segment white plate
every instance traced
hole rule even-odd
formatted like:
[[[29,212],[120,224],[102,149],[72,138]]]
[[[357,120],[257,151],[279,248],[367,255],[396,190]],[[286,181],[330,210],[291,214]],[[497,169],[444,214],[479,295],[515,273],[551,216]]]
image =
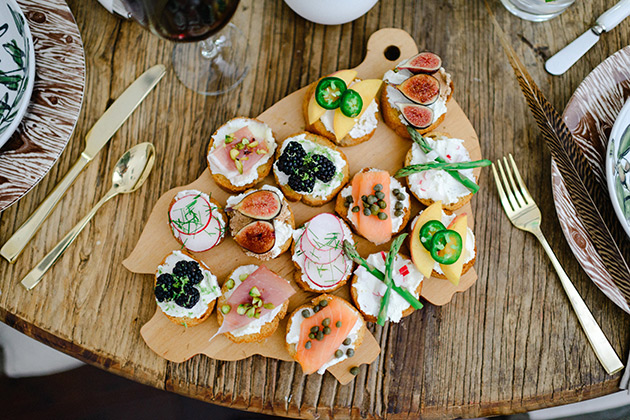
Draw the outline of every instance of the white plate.
[[[0,147],[5,144],[17,128],[27,110],[34,84],[35,74],[35,54],[30,29],[22,12],[15,0],[0,0]]]
[[[628,100],[623,107],[616,119],[610,134],[606,157],[606,175],[609,192],[613,207],[619,220],[627,235],[630,236],[630,100]]]

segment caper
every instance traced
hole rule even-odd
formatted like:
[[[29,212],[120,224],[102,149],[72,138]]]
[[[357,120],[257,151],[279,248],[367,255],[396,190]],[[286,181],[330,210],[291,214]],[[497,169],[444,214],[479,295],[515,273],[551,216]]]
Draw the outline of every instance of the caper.
[[[396,210],[400,210],[403,209],[404,206],[402,202],[398,201],[397,203],[396,201],[395,208]]]
[[[383,212],[379,212],[378,214],[378,218],[381,220],[386,220],[388,218],[387,214]]]
[[[360,210],[359,206],[355,206],[350,210],[354,213],[358,213]]]
[[[309,330],[313,333],[317,333],[319,331],[319,327],[318,326],[314,326]]]
[[[403,201],[405,199],[405,195],[402,193],[400,193],[396,195],[396,198],[401,201]]]
[[[405,213],[401,210],[395,210],[394,214],[396,217],[400,217]]]
[[[353,367],[349,370],[350,374],[352,374],[354,376],[358,375],[359,371],[359,369],[356,365],[355,367]]]
[[[344,207],[349,208],[351,204],[351,202],[348,202],[347,199],[344,203]]]
[[[312,333],[309,333],[308,337],[311,339],[315,339],[316,337],[316,335]]]
[[[362,195],[361,198],[361,200],[365,202],[366,200],[367,202],[368,197],[366,195]]]
[[[342,357],[344,353],[343,352],[343,351],[339,349],[335,351],[334,355],[337,359],[338,358]]]
[[[377,199],[374,195],[369,195],[367,199],[367,203],[371,205],[375,203],[376,203]]]
[[[312,343],[310,340],[305,343],[305,347],[306,349],[310,349],[312,347]]]
[[[337,321],[335,325],[336,325],[337,328],[340,328],[342,326],[342,322],[341,321]]]
[[[329,335],[331,332],[331,328],[329,327],[325,327],[323,328],[323,332],[325,335]]]
[[[307,309],[305,309],[301,311],[301,315],[305,318],[309,318],[310,316],[310,311]]]
[[[321,308],[320,305],[317,305],[313,307],[313,311],[317,313],[318,312],[319,312]]]
[[[330,318],[326,318],[322,321],[322,325],[325,327],[329,327],[330,326],[330,322],[331,322]]]
[[[323,332],[321,331],[319,331],[316,336],[316,339],[319,341],[323,340],[324,336]]]
[[[342,343],[342,344],[346,345],[346,346],[351,344],[351,340],[348,336]]]
[[[399,189],[393,189],[392,193],[396,196],[397,195],[401,192],[400,191]]]
[[[377,204],[373,204],[370,206],[370,210],[373,212],[377,212],[381,209],[380,208]]]
[[[378,212],[379,211],[376,211],[370,210],[370,215],[375,216],[377,216]]]
[[[379,200],[377,204],[378,204],[379,208],[384,209],[387,207],[387,203],[383,200]]]
[[[369,208],[368,207],[364,207],[363,212],[364,215],[366,216],[370,216],[371,214],[371,212]]]
[[[381,199],[381,200],[385,198],[385,194],[383,192],[379,191],[375,193],[375,195],[377,199]]]
[[[382,190],[383,186],[381,184],[377,184],[373,187],[374,191],[379,192]]]
[[[346,351],[346,355],[349,357],[353,357],[355,353],[354,349],[351,348]]]
[[[345,201],[350,202],[350,203],[353,202],[353,196],[351,195],[349,195],[345,197]]]
[[[322,308],[327,306],[329,302],[328,301],[327,299],[322,299],[319,303],[320,307],[322,307]]]

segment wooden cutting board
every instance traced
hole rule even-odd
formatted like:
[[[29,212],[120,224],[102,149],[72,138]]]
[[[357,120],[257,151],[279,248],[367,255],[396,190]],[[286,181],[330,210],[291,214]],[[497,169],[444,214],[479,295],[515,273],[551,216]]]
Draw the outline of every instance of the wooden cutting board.
[[[288,316],[281,322],[277,332],[263,343],[235,344],[223,336],[207,341],[219,327],[214,314],[201,325],[189,328],[176,325],[168,320],[157,308],[155,315],[141,330],[142,337],[153,351],[170,361],[182,362],[198,354],[221,360],[238,360],[257,354],[282,360],[292,360],[285,349],[284,338]],[[168,253],[182,247],[173,237],[168,224],[168,206],[175,194],[183,189],[197,189],[210,194],[223,204],[230,195],[215,184],[208,171],[204,171],[198,179],[191,184],[169,190],[157,201],[135,248],[122,265],[134,273],[154,274],[157,267]],[[349,160],[351,176],[366,166],[387,170],[392,174],[402,167],[405,155],[411,146],[411,141],[400,138],[381,121],[373,137],[365,143],[342,149]],[[376,78],[381,79],[384,73],[402,60],[418,53],[417,46],[408,33],[400,29],[386,28],[375,32],[368,41],[366,58],[356,69],[360,79]],[[305,130],[301,106],[306,86],[282,99],[257,117],[272,128],[278,143],[297,131]],[[222,244],[208,251],[195,255],[207,264],[222,283],[233,269],[243,264],[261,264],[259,260],[246,256],[231,238],[226,238]],[[464,140],[473,160],[482,159],[477,134],[454,98],[448,101],[448,112],[443,122],[436,130]],[[467,290],[478,279],[474,268],[462,276],[459,286],[454,286],[449,281],[433,278],[423,280],[422,298],[436,305],[443,305],[449,302],[455,293]],[[330,368],[331,372],[343,385],[354,378],[349,372],[350,367],[373,362],[379,355],[380,347],[369,331],[354,357]],[[289,252],[263,264],[292,283],[298,292],[290,300],[290,311],[313,298],[314,294],[303,291],[293,282],[293,265]],[[316,209],[300,203],[291,203],[297,227],[321,212],[334,212],[334,201]],[[390,248],[388,244],[376,246],[356,235],[357,248],[362,256]],[[467,204],[456,213],[468,213],[469,227],[473,227],[472,208]],[[412,198],[411,214],[413,218],[423,206]],[[335,294],[349,300],[349,285],[339,289]],[[275,186],[274,176],[269,176],[263,182]],[[454,74],[455,84],[455,97],[457,94],[457,78]],[[396,55],[391,61],[385,57],[386,50],[388,56]],[[207,150],[203,149],[199,152],[205,154]],[[474,173],[479,176],[480,168]]]

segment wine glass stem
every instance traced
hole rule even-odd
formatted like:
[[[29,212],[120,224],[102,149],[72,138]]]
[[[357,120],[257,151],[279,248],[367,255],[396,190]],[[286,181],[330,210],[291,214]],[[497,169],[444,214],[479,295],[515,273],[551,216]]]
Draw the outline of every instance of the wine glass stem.
[[[208,38],[199,42],[201,50],[201,55],[205,58],[209,60],[213,60],[220,52],[220,48],[219,43],[215,36],[212,36]]]

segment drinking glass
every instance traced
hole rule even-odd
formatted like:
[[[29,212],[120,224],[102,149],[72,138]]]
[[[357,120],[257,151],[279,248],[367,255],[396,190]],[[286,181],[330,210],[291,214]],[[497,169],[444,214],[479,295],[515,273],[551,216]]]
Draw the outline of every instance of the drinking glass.
[[[549,20],[559,15],[575,2],[575,0],[501,0],[506,9],[518,17],[531,21],[540,22]]]
[[[179,79],[185,86],[201,94],[214,96],[227,92],[241,83],[248,71],[247,60],[247,39],[237,27],[229,22],[237,8],[240,0],[122,0],[132,18],[159,37],[176,42],[173,52],[173,68]]]

